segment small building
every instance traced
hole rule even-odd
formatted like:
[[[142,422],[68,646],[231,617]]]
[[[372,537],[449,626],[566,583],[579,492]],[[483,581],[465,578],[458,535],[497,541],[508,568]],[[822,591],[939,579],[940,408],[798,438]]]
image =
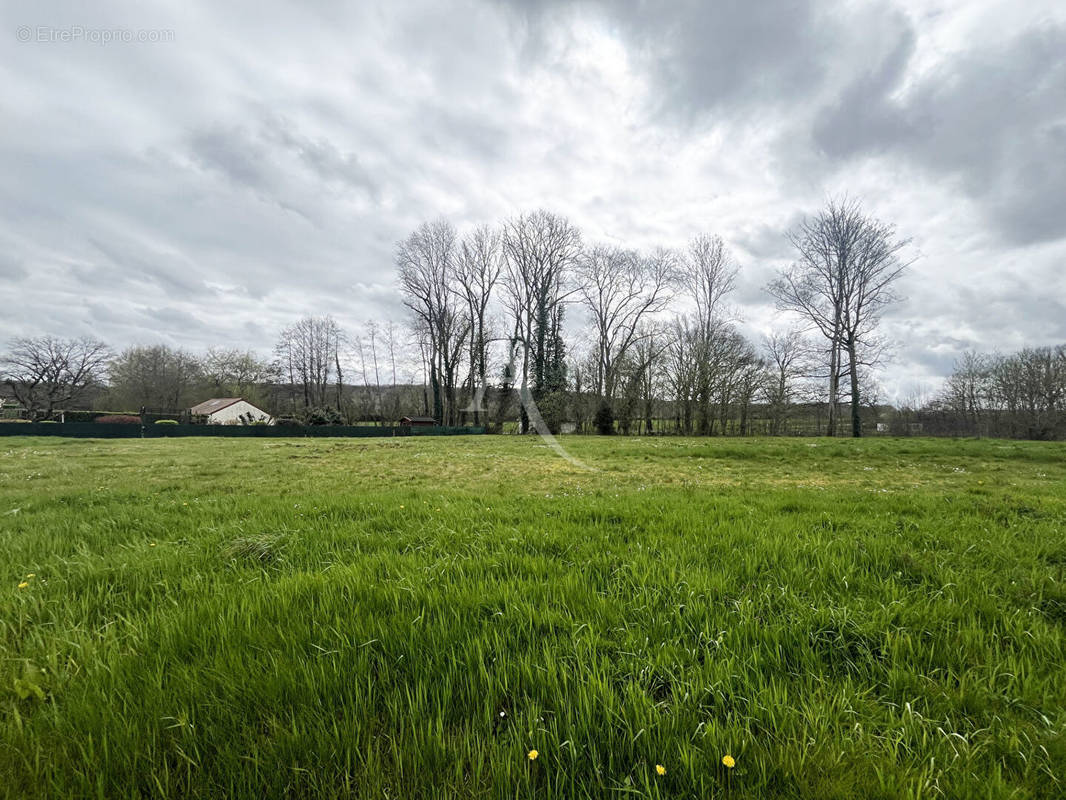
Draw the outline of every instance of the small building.
[[[422,427],[427,427],[436,426],[437,422],[434,418],[423,416],[404,416],[400,421],[401,426]]]
[[[194,422],[202,419],[208,424],[225,424],[234,425],[259,423],[274,424],[274,420],[265,412],[241,398],[213,398],[200,403],[189,410]]]

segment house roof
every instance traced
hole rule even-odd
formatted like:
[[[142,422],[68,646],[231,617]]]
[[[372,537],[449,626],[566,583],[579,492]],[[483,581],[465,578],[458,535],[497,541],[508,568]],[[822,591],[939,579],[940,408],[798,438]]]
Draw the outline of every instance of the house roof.
[[[411,422],[431,423],[435,423],[436,421],[433,417],[421,416],[404,416],[401,420],[407,420]]]
[[[192,415],[210,415],[243,400],[238,397],[236,398],[215,398],[209,399],[189,409]]]

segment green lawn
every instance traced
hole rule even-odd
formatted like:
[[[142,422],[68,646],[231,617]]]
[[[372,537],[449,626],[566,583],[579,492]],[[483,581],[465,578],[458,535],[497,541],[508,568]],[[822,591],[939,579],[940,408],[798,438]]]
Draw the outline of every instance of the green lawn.
[[[447,437],[368,440],[0,440],[0,797],[441,798],[445,797],[1060,798],[1066,788],[1066,445],[992,441],[878,440],[564,439],[566,446],[597,471],[586,472],[559,458],[534,437]]]

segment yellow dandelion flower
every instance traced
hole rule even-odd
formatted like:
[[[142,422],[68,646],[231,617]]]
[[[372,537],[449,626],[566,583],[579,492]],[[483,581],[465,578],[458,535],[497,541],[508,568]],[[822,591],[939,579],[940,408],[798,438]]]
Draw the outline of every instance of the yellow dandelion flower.
[[[29,583],[25,581],[18,583],[18,588],[21,589],[27,588],[29,585]]]
[[[399,507],[400,509],[404,509],[405,507],[405,506],[401,504]]]
[[[156,545],[156,543],[154,542],[152,542],[148,545],[151,547],[155,547]]]
[[[732,769],[735,765],[735,759],[731,755],[727,754],[722,757],[722,764],[728,768]]]
[[[36,577],[35,576],[35,573],[30,573],[26,575],[26,577],[27,579]]]
[[[664,766],[659,764],[655,764],[655,770],[658,775],[662,776],[666,774],[666,770]]]
[[[536,760],[540,753],[535,749],[533,749],[528,752],[528,760],[532,761]]]

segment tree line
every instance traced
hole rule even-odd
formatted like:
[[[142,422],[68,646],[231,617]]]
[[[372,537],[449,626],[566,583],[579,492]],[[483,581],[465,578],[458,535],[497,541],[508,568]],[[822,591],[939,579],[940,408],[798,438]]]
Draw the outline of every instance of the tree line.
[[[828,436],[841,433],[839,410],[846,395],[850,435],[862,435],[864,411],[877,402],[872,374],[888,345],[877,333],[883,309],[898,299],[892,287],[909,263],[902,255],[909,242],[898,237],[893,226],[867,215],[857,201],[836,199],[788,234],[797,259],[765,288],[794,324],[754,344],[739,332],[737,310],[729,303],[740,267],[720,236],[700,232],[681,247],[659,247],[643,252],[617,245],[586,242],[579,229],[563,216],[542,210],[521,214],[495,226],[479,226],[462,237],[446,219],[423,223],[396,247],[400,287],[420,354],[434,416],[450,424],[494,412],[484,401],[495,393],[506,405],[517,385],[526,388],[553,431],[566,423],[602,432],[667,429],[686,434],[749,433],[756,405],[770,433],[784,433],[795,411],[821,394],[826,412],[820,423]],[[576,313],[585,326],[577,337],[565,335],[564,317]],[[490,346],[501,360],[496,382],[490,381]],[[520,431],[529,429],[524,405],[518,411]]]
[[[914,415],[915,421],[932,432],[967,435],[1033,439],[1066,439],[1066,343],[1052,347],[1027,348],[1011,354],[967,352],[957,362],[939,395]]]
[[[614,243],[589,242],[570,220],[544,209],[520,214],[498,224],[477,226],[462,234],[446,219],[424,222],[396,245],[395,263],[406,320],[346,328],[329,316],[307,316],[280,332],[269,358],[250,351],[216,348],[199,355],[163,345],[133,346],[116,354],[95,339],[62,340],[51,337],[14,340],[0,361],[0,378],[31,419],[44,419],[80,403],[108,409],[183,409],[211,396],[241,396],[268,411],[301,422],[394,422],[403,414],[426,414],[447,425],[471,424],[528,431],[531,425],[519,392],[528,392],[549,429],[605,433],[768,434],[815,433],[858,436],[886,418],[874,375],[890,344],[878,331],[883,310],[900,299],[893,288],[908,264],[908,241],[847,198],[833,201],[786,233],[796,258],[764,287],[788,324],[753,342],[743,335],[732,298],[741,268],[721,236],[698,232],[681,246],[636,250]],[[1046,438],[1063,435],[1063,350],[1051,347],[1001,357],[967,354],[936,399],[889,416],[894,432],[953,432]]]
[[[350,338],[331,317],[305,317],[280,333],[271,358],[248,350],[212,348],[201,354],[165,345],[134,345],[115,354],[105,343],[92,338],[60,339],[50,336],[14,339],[0,358],[0,375],[7,397],[0,391],[0,407],[13,401],[28,420],[54,420],[62,411],[93,409],[136,414],[143,410],[168,416],[179,415],[198,403],[213,397],[239,396],[272,414],[306,424],[336,424],[359,421],[393,422],[409,408],[421,408],[419,387],[398,384],[396,326],[368,323],[361,334]],[[369,382],[375,373],[382,379],[391,374],[392,386]],[[343,380],[354,376],[362,380],[360,385],[347,386]],[[391,367],[378,359],[392,353]],[[353,372],[341,365],[354,363]]]

